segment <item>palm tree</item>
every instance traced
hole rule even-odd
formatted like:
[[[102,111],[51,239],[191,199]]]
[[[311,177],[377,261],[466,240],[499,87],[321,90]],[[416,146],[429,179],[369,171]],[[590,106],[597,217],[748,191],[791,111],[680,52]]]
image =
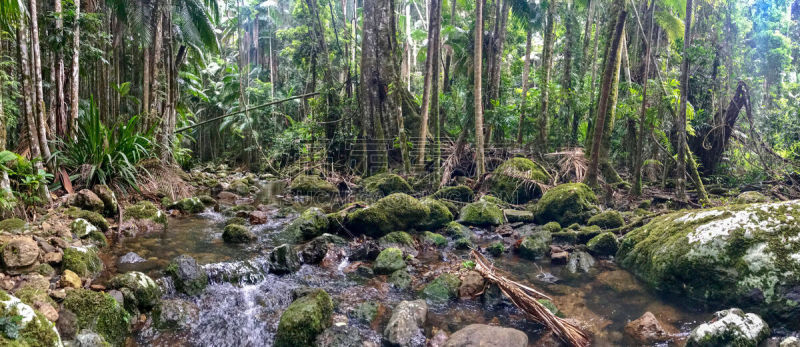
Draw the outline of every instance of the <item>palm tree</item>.
[[[485,172],[484,145],[483,114],[482,89],[481,83],[482,73],[482,57],[483,35],[483,10],[484,0],[476,0],[475,19],[475,45],[473,63],[474,93],[474,102],[473,106],[475,110],[474,116],[475,120],[476,163],[476,178],[481,179]]]

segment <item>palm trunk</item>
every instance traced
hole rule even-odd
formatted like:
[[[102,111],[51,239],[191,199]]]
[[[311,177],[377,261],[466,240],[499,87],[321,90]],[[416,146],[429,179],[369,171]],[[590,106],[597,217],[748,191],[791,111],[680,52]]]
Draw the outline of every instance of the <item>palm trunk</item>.
[[[75,0],[75,27],[73,31],[73,46],[72,63],[70,75],[71,88],[70,91],[70,108],[69,127],[68,131],[71,138],[75,139],[77,131],[77,123],[79,103],[79,76],[80,40],[80,28],[79,24],[80,10],[80,0]]]
[[[686,18],[684,22],[685,26],[683,52],[683,57],[681,67],[681,81],[680,86],[681,90],[680,107],[676,127],[678,139],[678,150],[676,196],[680,200],[686,200],[685,184],[686,156],[686,121],[687,103],[689,76],[689,55],[688,51],[691,39],[692,4],[692,0],[687,0],[686,7]]]
[[[541,150],[546,151],[547,149],[548,136],[549,88],[550,76],[552,68],[552,54],[553,56],[555,17],[554,17],[556,2],[552,1],[548,3],[547,16],[544,36],[542,68],[540,88],[541,88],[541,96],[539,120],[539,137],[538,142]]]
[[[476,22],[475,29],[475,45],[473,61],[473,67],[474,71],[473,75],[474,81],[475,134],[476,150],[476,176],[479,181],[485,173],[484,144],[483,115],[482,86],[481,88],[482,64],[483,28],[483,12],[484,0],[476,0],[475,18]]]
[[[155,125],[160,115],[159,110],[159,100],[160,78],[159,78],[162,61],[163,35],[163,20],[164,14],[162,10],[163,6],[156,4],[154,11],[154,31],[152,55],[152,65],[150,82],[150,86],[149,90],[151,95],[149,99],[150,103],[149,108],[149,112],[150,126]]]
[[[32,75],[35,88],[36,102],[36,120],[38,124],[37,128],[42,158],[45,163],[49,163],[51,153],[49,147],[47,135],[47,124],[46,111],[43,93],[43,86],[41,60],[41,53],[39,39],[37,4],[36,0],[29,0],[29,10],[31,18],[31,31],[32,67]]]
[[[522,97],[517,136],[517,145],[521,147],[523,139],[523,133],[522,131],[526,115],[527,107],[528,81],[530,70],[530,61],[532,34],[532,30],[528,29],[526,37],[526,44],[524,62],[522,76]]]
[[[419,138],[417,170],[421,172],[425,169],[425,155],[428,133],[428,120],[431,107],[435,108],[434,112],[438,114],[438,74],[438,67],[439,63],[438,59],[439,41],[440,15],[441,0],[430,0],[429,15],[428,50],[426,57],[426,66],[424,82],[421,119]],[[436,105],[432,105],[432,98],[436,99]]]

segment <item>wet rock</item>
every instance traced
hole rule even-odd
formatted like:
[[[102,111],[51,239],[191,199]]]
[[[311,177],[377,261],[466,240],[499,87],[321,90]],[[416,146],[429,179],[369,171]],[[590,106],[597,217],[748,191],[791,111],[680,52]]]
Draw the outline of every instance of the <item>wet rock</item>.
[[[756,346],[770,334],[770,329],[767,324],[757,315],[753,313],[746,313],[741,310],[736,308],[720,311],[714,313],[714,319],[710,322],[701,324],[692,331],[687,341],[687,347],[698,346],[719,346],[723,345],[734,346]]]
[[[504,209],[503,212],[505,216],[509,223],[523,222],[524,223],[532,223],[534,219],[533,217],[533,213],[529,211],[524,211],[509,209]]]
[[[226,191],[221,191],[216,195],[218,200],[229,204],[232,204],[239,199],[240,199],[239,195],[236,194],[232,192]]]
[[[423,239],[422,237],[423,242],[427,245],[436,247],[441,248],[447,246],[447,239],[443,236],[439,234],[427,231],[423,233]]]
[[[403,193],[408,194],[412,193],[412,189],[405,179],[395,174],[387,173],[380,173],[382,174],[377,174],[364,179],[363,184],[365,192],[374,196],[383,196],[395,193]]]
[[[336,244],[341,245],[347,242],[340,237],[329,234],[324,234],[319,236],[302,246],[300,253],[303,263],[310,264],[319,264],[325,257],[332,245]]]
[[[489,346],[524,347],[528,346],[528,336],[523,332],[515,329],[479,324],[472,324],[463,328],[451,335],[445,345],[447,347]]]
[[[800,340],[796,337],[791,336],[783,339],[780,343],[779,347],[800,347]]]
[[[559,252],[551,253],[551,263],[561,265],[567,264],[569,257],[569,253],[565,251],[561,251]]]
[[[362,347],[363,344],[360,332],[357,328],[346,325],[338,326],[334,325],[326,330],[316,337],[315,344],[316,346],[335,347]]]
[[[291,192],[297,195],[318,196],[324,196],[338,193],[338,189],[332,184],[323,179],[318,176],[306,175],[300,175],[293,179],[289,188]]]
[[[495,204],[482,199],[481,201],[471,203],[463,207],[460,212],[459,222],[463,224],[482,226],[501,225],[504,221],[503,211]]]
[[[310,240],[328,231],[329,227],[329,220],[326,214],[320,209],[315,207],[311,207],[305,211],[297,218],[290,223],[286,230],[293,235],[299,240]]]
[[[472,298],[480,294],[484,289],[485,284],[483,276],[479,272],[475,271],[469,271],[461,277],[461,283],[458,289],[459,296],[462,298]]]
[[[19,234],[25,231],[27,224],[24,220],[17,218],[11,218],[0,221],[0,232],[7,232],[11,234]]]
[[[155,206],[152,202],[146,201],[140,201],[134,205],[126,207],[123,213],[123,222],[120,226],[120,231],[130,235],[135,235],[141,233],[159,232],[165,230],[167,223],[167,215]]]
[[[464,237],[460,238],[459,238],[454,241],[454,248],[461,250],[464,250],[469,249],[473,247],[472,241],[468,238]]]
[[[161,301],[154,311],[153,319],[156,327],[162,330],[181,330],[189,328],[192,323],[198,319],[199,315],[199,308],[193,303],[179,299],[167,299]]]
[[[616,255],[619,264],[631,271],[649,285],[664,291],[711,303],[738,305],[755,310],[761,314],[785,322],[800,322],[800,274],[796,259],[791,259],[786,250],[795,249],[800,245],[800,200],[782,202],[745,205],[732,205],[708,209],[675,212],[654,218],[651,222],[626,234]]]
[[[509,159],[495,169],[492,175],[489,183],[492,194],[507,202],[517,204],[524,204],[541,195],[541,190],[539,185],[530,182],[538,182],[546,185],[550,180],[550,176],[545,169],[536,163],[526,158],[517,157]]]
[[[581,251],[575,251],[569,255],[569,257],[566,268],[568,272],[573,274],[578,273],[587,273],[591,270],[595,263],[594,258],[589,254],[585,252]]]
[[[587,224],[591,226],[592,225],[598,226],[603,229],[612,229],[622,227],[624,224],[624,220],[622,216],[618,211],[613,210],[609,210],[600,213],[589,218]]]
[[[68,310],[76,314],[77,320],[77,326],[78,330],[85,329],[93,329],[112,345],[122,345],[129,332],[130,326],[130,316],[118,302],[112,297],[106,293],[98,292],[82,289],[76,289],[68,292],[63,304],[64,309]]]
[[[421,327],[425,324],[428,307],[424,300],[416,300],[414,301],[402,301],[396,306],[390,319],[384,331],[384,335],[387,342],[392,345],[405,347],[416,346],[424,346],[425,342],[425,337]]]
[[[455,221],[454,221],[447,224],[445,230],[445,234],[452,237],[456,238],[463,238],[472,236],[472,231],[467,227]]]
[[[100,335],[88,329],[83,329],[75,337],[74,345],[77,347],[104,347],[109,346],[108,342]]]
[[[535,221],[540,224],[544,224],[551,221],[559,222],[560,225],[568,225],[574,223],[585,224],[589,218],[598,212],[596,205],[597,199],[591,188],[582,183],[568,183],[562,184],[548,190],[536,204],[529,207],[534,213]]]
[[[104,207],[102,212],[107,216],[116,216],[119,210],[119,204],[115,194],[107,185],[96,185],[93,191],[100,199],[103,203]]]
[[[464,185],[458,185],[456,186],[452,186],[444,187],[440,189],[432,195],[433,198],[438,199],[442,199],[468,203],[474,201],[474,193],[472,189]]]
[[[387,248],[380,252],[373,265],[373,269],[376,274],[390,274],[395,271],[406,268],[406,264],[403,258],[403,254],[401,250],[397,248]]]
[[[267,223],[268,221],[268,215],[265,211],[254,211],[250,212],[249,216],[249,220],[250,224],[254,225],[258,225]]]
[[[147,261],[135,252],[129,252],[124,255],[118,259],[118,264],[132,264],[139,263]]]
[[[92,225],[101,231],[104,232],[108,231],[110,226],[108,222],[105,217],[99,213],[92,211],[85,210],[74,207],[69,207],[65,212],[66,215],[72,218],[77,219],[82,219],[89,222]],[[88,232],[79,233],[81,231],[71,230],[74,233],[79,234],[78,237],[82,237],[88,235]]]
[[[552,238],[552,242],[556,244],[574,244],[577,243],[578,233],[574,231],[563,231],[557,232],[551,234]]]
[[[61,276],[60,283],[62,287],[71,288],[81,288],[82,284],[81,278],[74,272],[70,270],[66,269]]]
[[[186,255],[182,255],[173,259],[169,266],[165,270],[166,274],[172,277],[176,289],[185,294],[192,296],[199,294],[204,290],[208,283],[208,277],[206,272],[202,267],[198,265],[193,257]]]
[[[375,259],[381,253],[381,248],[377,241],[371,240],[365,240],[357,244],[351,248],[350,259],[354,261],[371,261]]]
[[[495,257],[498,257],[502,255],[505,251],[506,250],[504,245],[501,241],[497,241],[493,243],[486,247],[486,252],[490,254]]]
[[[74,338],[77,332],[77,316],[72,311],[66,310],[61,310],[59,313],[59,317],[55,324],[56,327],[61,336],[65,340],[70,340]]]
[[[3,264],[8,268],[22,268],[36,264],[40,251],[36,242],[30,238],[17,238],[7,243],[2,250],[2,256]]]
[[[223,231],[222,238],[224,242],[229,243],[235,244],[248,243],[253,241],[256,239],[256,235],[251,232],[248,228],[242,225],[234,224],[230,224],[225,226]]]
[[[461,282],[458,276],[449,273],[445,273],[440,275],[435,279],[424,287],[420,294],[424,298],[430,303],[443,303],[458,297]]]
[[[562,229],[561,225],[557,222],[553,221],[554,222],[549,222],[542,226],[542,230],[543,230],[552,234],[555,233],[560,232]]]
[[[109,281],[110,288],[121,290],[123,288],[127,288],[132,292],[133,296],[132,300],[126,298],[125,303],[126,307],[132,312],[134,307],[143,310],[149,310],[156,306],[161,301],[161,290],[154,280],[145,274],[140,272],[131,271],[114,277]]]
[[[482,302],[485,310],[495,310],[499,309],[503,307],[509,307],[513,305],[508,297],[505,296],[499,288],[499,287],[494,284],[488,284],[485,289],[481,297]]]
[[[64,269],[69,269],[81,277],[97,275],[103,268],[103,264],[94,247],[71,247],[64,250],[62,265]]]
[[[291,245],[287,244],[284,244],[273,249],[269,256],[270,272],[281,275],[284,274],[292,273],[300,269],[301,263],[299,258]]]
[[[748,192],[743,192],[736,197],[735,202],[737,204],[765,203],[771,200],[766,196],[756,191],[746,191]]]
[[[392,272],[387,281],[389,283],[393,285],[396,289],[400,290],[404,290],[410,288],[412,279],[409,273],[404,269],[400,269]]]
[[[304,345],[305,346],[313,344],[317,336],[332,325],[333,303],[329,295],[324,290],[318,289],[294,301],[281,316],[275,336],[275,347]]]
[[[628,323],[625,327],[626,334],[638,343],[642,344],[651,345],[658,343],[670,341],[672,338],[672,333],[666,330],[651,312],[646,312],[644,315],[637,319]]]
[[[353,319],[363,322],[367,324],[371,324],[378,314],[378,310],[381,304],[381,303],[373,301],[368,301],[360,304],[350,311],[348,312],[348,316]]]
[[[75,206],[76,206],[85,210],[96,212],[102,212],[105,206],[103,200],[95,193],[88,189],[82,189],[76,193],[75,200]]]
[[[188,198],[185,198],[174,202],[165,207],[170,210],[177,210],[189,214],[199,213],[205,210],[206,206],[200,198],[196,197],[192,197]]]
[[[619,243],[616,237],[613,233],[609,232],[604,232],[595,237],[588,241],[586,245],[588,250],[592,255],[599,256],[610,256],[615,255],[619,247]]]
[[[534,260],[542,258],[548,253],[551,240],[551,235],[548,231],[540,230],[531,235],[525,237],[519,245],[517,251],[522,258],[530,260]]]
[[[240,195],[248,195],[250,192],[250,187],[246,179],[239,179],[232,181],[229,185],[228,190],[232,191]]]
[[[407,194],[401,193],[395,193],[380,199],[375,203],[365,208],[358,209],[348,214],[345,218],[345,224],[347,228],[358,234],[363,234],[374,237],[379,237],[393,231],[402,230],[410,230],[427,217],[430,211],[421,202]]]
[[[82,238],[88,236],[92,232],[99,231],[96,227],[88,221],[82,218],[74,219],[70,226],[71,232],[75,234],[78,238]]]
[[[429,198],[425,198],[420,201],[425,208],[427,213],[425,218],[418,223],[418,227],[422,229],[436,230],[443,227],[453,220],[454,217],[450,210],[443,202]]]

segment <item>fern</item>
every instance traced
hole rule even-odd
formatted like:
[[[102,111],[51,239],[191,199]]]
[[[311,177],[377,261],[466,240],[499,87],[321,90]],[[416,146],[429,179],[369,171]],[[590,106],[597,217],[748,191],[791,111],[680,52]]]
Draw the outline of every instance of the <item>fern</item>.
[[[683,20],[670,12],[661,10],[655,12],[654,15],[656,22],[665,32],[670,43],[674,43],[678,38],[683,38],[684,32],[684,24]]]

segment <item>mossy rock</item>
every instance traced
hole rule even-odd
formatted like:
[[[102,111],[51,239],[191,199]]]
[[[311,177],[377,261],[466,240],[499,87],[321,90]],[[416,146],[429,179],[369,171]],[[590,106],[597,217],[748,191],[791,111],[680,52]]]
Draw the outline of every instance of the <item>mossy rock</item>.
[[[303,212],[303,213],[290,223],[286,230],[298,240],[310,240],[329,231],[330,224],[328,217],[322,210],[316,207],[311,207]]]
[[[133,301],[126,297],[125,305],[129,307],[128,311],[131,312],[133,307],[143,310],[150,310],[157,306],[160,302],[162,293],[157,283],[151,278],[145,274],[140,272],[131,271],[126,273],[114,276],[109,282],[110,288],[119,289],[127,288],[133,293]]]
[[[556,233],[561,231],[562,230],[561,225],[557,222],[549,222],[544,225],[543,225],[542,229],[552,234],[552,233]]]
[[[410,288],[412,279],[409,273],[404,269],[393,271],[389,277],[388,276],[387,282],[393,285],[396,289],[400,290],[404,290]]]
[[[66,215],[72,218],[77,219],[83,219],[89,222],[96,227],[102,231],[105,232],[109,230],[109,224],[105,217],[98,213],[97,212],[84,210],[73,206],[68,208],[65,212]]]
[[[529,223],[534,222],[533,213],[529,211],[523,211],[511,209],[504,209],[503,212],[505,216],[509,223],[513,223],[520,222],[525,223]]]
[[[469,238],[465,237],[461,237],[463,238],[459,238],[454,241],[454,246],[456,249],[463,250],[469,249],[473,247],[472,241]]]
[[[376,274],[390,274],[398,270],[405,269],[406,264],[403,258],[403,254],[401,250],[397,248],[387,248],[380,252],[373,265],[373,269]]]
[[[190,296],[198,295],[203,291],[208,284],[208,276],[205,270],[197,264],[196,260],[190,256],[186,255],[182,255],[173,259],[169,265],[165,270],[165,273],[172,278],[175,287],[178,291]]]
[[[396,174],[386,173],[381,173],[368,177],[363,180],[363,185],[365,192],[371,195],[383,196],[395,193],[401,193],[410,194],[413,190],[406,180]]]
[[[458,289],[461,283],[459,278],[456,274],[445,273],[440,275],[435,279],[424,287],[420,293],[420,296],[430,303],[444,303],[458,297]]]
[[[710,322],[701,324],[692,330],[686,342],[686,347],[742,346],[757,346],[770,335],[770,328],[767,323],[763,321],[761,317],[753,313],[746,313],[736,307],[731,309],[719,311],[714,313],[714,319]],[[793,345],[781,343],[780,346],[786,347]]]
[[[124,209],[123,218],[125,220],[132,220],[130,219],[140,220],[147,219],[165,225],[167,224],[167,215],[157,207],[151,201],[141,201]]]
[[[288,244],[282,244],[271,251],[269,255],[270,272],[280,275],[292,273],[300,269],[301,265],[301,261],[293,247]]]
[[[337,194],[338,190],[334,185],[319,177],[320,176],[304,175],[300,175],[293,179],[289,188],[291,192],[298,195],[319,196]]]
[[[318,289],[303,296],[292,303],[281,316],[275,336],[275,347],[294,346],[309,346],[313,345],[316,336],[332,325],[333,303],[329,295],[324,290]]]
[[[238,179],[231,181],[231,182],[228,189],[240,195],[248,195],[250,192],[250,184],[247,179]]]
[[[223,241],[227,243],[232,243],[237,244],[250,242],[256,239],[256,236],[246,227],[242,225],[234,224],[230,224],[224,227],[222,237]]]
[[[93,224],[86,220],[82,218],[74,219],[70,225],[70,229],[72,233],[79,238],[87,237],[91,232],[99,230]]]
[[[0,346],[49,347],[54,347],[61,346],[61,340],[59,334],[54,325],[42,314],[29,305],[23,302],[18,298],[0,290],[0,319],[7,321],[19,319],[17,323],[10,323],[17,325],[18,336],[13,339],[9,338],[5,333],[0,333]]]
[[[445,229],[445,234],[452,237],[456,238],[460,238],[469,237],[472,235],[472,231],[467,227],[455,221],[451,221],[453,222],[448,223]]]
[[[800,298],[796,294],[800,284],[800,262],[797,257],[800,252],[800,200],[782,202],[737,205],[690,211],[680,211],[656,217],[649,223],[626,234],[616,255],[618,263],[631,271],[646,283],[659,290],[718,305],[729,305],[756,310],[769,321],[790,325],[792,329],[800,329]]]
[[[582,227],[577,233],[577,243],[582,244],[586,244],[588,241],[602,233],[602,229],[598,226],[591,226],[587,227]]]
[[[501,199],[491,195],[485,195],[480,197],[479,201],[486,201],[494,204],[498,206],[502,209],[506,209],[511,208],[511,205],[507,202]]]
[[[248,220],[242,217],[230,217],[232,218],[228,218],[225,222],[225,226],[233,224],[242,225],[246,225]]]
[[[419,222],[425,219],[429,213],[429,209],[418,200],[404,193],[395,193],[380,199],[375,203],[365,208],[357,210],[348,214],[345,219],[345,225],[351,230],[359,234],[364,234],[374,237],[379,237],[393,231],[400,230],[409,230],[417,226]]]
[[[103,268],[103,263],[99,257],[96,250],[92,247],[71,247],[64,250],[62,261],[62,265],[63,269],[67,269],[72,271],[82,277],[92,276],[98,274]]]
[[[108,246],[109,245],[108,240],[104,233],[100,232],[99,230],[95,230],[95,231],[90,232],[84,239],[89,241],[94,245],[100,248],[104,248]]]
[[[465,185],[459,185],[453,186],[444,187],[435,192],[432,197],[436,199],[442,199],[468,203],[474,201],[474,194],[473,190]]]
[[[490,180],[490,189],[493,195],[507,202],[517,204],[524,204],[540,196],[541,192],[540,184],[548,184],[551,178],[547,171],[538,164],[526,158],[517,157],[509,159],[495,169]]]
[[[105,215],[113,217],[118,213],[119,208],[119,204],[117,198],[115,194],[108,186],[103,184],[104,185],[96,185],[93,189],[94,193],[102,200],[104,207],[103,211]]]
[[[453,221],[453,215],[447,206],[443,203],[437,200],[426,198],[421,200],[422,205],[427,209],[427,216],[417,224],[419,228],[434,230],[444,227],[449,222]]]
[[[356,320],[364,323],[369,324],[376,318],[378,314],[378,310],[382,303],[375,301],[366,301],[368,302],[363,302],[348,312],[348,317],[352,318]]]
[[[178,210],[185,213],[190,213],[190,214],[203,212],[207,206],[197,197],[191,197],[189,198],[185,198],[174,202],[167,207],[169,209]]]
[[[387,234],[378,239],[379,244],[383,246],[399,245],[400,246],[407,246],[414,247],[414,241],[413,237],[409,234],[405,232],[401,231],[395,231]]]
[[[445,247],[447,244],[447,239],[443,236],[439,234],[427,231],[423,233],[423,239],[426,244],[427,244],[433,245],[439,248]]]
[[[25,231],[27,227],[27,223],[23,220],[18,218],[11,218],[0,221],[0,232],[7,232],[13,234],[17,234],[21,233]]]
[[[493,243],[486,247],[486,251],[490,254],[495,257],[498,257],[502,255],[505,251],[506,250],[504,244],[500,241],[498,241]]]
[[[573,244],[577,242],[578,237],[578,233],[573,231],[561,231],[559,232],[551,233],[552,237],[552,242],[555,244]]]
[[[477,202],[471,203],[463,207],[460,213],[459,223],[479,226],[494,226],[502,224],[504,220],[503,212],[496,204],[483,200]]]
[[[760,203],[769,202],[770,199],[766,196],[756,191],[747,191],[739,194],[735,200],[735,203],[739,204]]]
[[[608,210],[610,211],[605,211],[593,216],[588,220],[587,224],[591,226],[592,225],[596,225],[604,229],[612,229],[622,227],[625,223],[623,218],[620,212],[613,210]]]
[[[531,207],[536,223],[543,224],[553,221],[559,222],[560,225],[568,225],[574,223],[584,224],[594,215],[598,212],[596,205],[597,199],[592,190],[586,185],[582,183],[568,183],[559,185],[548,190],[537,203]]]
[[[544,230],[542,230],[525,237],[516,250],[523,259],[534,260],[542,258],[547,254],[552,237],[550,233]]]
[[[89,329],[99,334],[112,345],[119,346],[123,345],[126,338],[130,330],[130,316],[126,310],[112,297],[106,293],[98,292],[82,289],[67,291],[66,297],[63,302],[63,307],[76,315],[77,319],[78,330],[83,329]]]
[[[587,242],[586,246],[589,253],[595,256],[608,256],[616,254],[619,247],[619,243],[616,237],[613,233],[609,232],[603,232],[593,238]]]

